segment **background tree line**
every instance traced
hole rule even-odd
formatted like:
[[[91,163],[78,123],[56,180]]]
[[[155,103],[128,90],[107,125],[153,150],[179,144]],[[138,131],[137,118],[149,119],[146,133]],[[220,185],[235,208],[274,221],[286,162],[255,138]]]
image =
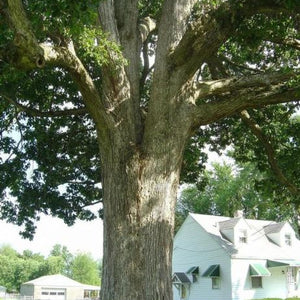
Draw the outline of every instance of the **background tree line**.
[[[236,210],[242,210],[246,218],[267,220],[282,221],[289,221],[299,236],[300,230],[297,206],[295,203],[287,201],[288,197],[280,190],[276,189],[271,182],[267,169],[259,169],[254,162],[246,163],[237,163],[236,161],[232,163],[223,162],[223,164],[217,163],[213,163],[211,169],[205,171],[197,183],[183,186],[176,207],[176,231],[179,229],[189,212],[195,213],[233,217]],[[229,152],[229,157],[233,158],[234,152],[238,151],[236,149]]]
[[[8,292],[18,292],[22,283],[29,281],[42,276],[56,274],[62,274],[72,279],[85,284],[96,285],[100,285],[100,277],[102,265],[99,261],[94,260],[90,254],[86,253],[79,253],[75,255],[71,254],[66,246],[55,244],[48,257],[45,257],[38,253],[34,253],[29,250],[24,250],[22,254],[19,253],[10,246],[5,245],[0,248],[0,285],[6,287]]]

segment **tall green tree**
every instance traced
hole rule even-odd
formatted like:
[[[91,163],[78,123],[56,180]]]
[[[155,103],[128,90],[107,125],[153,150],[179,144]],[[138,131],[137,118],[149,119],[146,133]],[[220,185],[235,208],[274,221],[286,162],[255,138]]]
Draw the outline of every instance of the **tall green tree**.
[[[259,188],[268,179],[268,175],[258,170],[254,165],[250,163],[243,165],[220,164],[214,163],[212,170],[205,171],[205,178],[206,184],[204,188],[197,187],[196,185],[189,186],[182,191],[176,206],[176,229],[178,230],[184,220],[190,212],[205,214],[233,217],[236,210],[242,210],[246,218],[271,220],[280,221],[287,220],[291,222],[297,232],[299,232],[298,216],[298,212],[294,203],[287,204],[281,201],[277,201],[278,194],[269,192],[267,193],[263,190]]]
[[[84,253],[78,253],[74,258],[71,265],[71,278],[77,281],[85,284],[96,285],[100,285],[100,281],[99,264],[92,258],[90,254]]]
[[[0,249],[0,262],[1,266],[0,275],[0,284],[6,287],[8,292],[15,292],[19,291],[21,284],[32,279],[36,278],[40,271],[41,266],[44,262],[44,258],[37,254],[33,254],[33,253],[29,251],[25,251],[22,256],[15,250],[9,246],[4,245]]]
[[[67,276],[70,276],[71,270],[70,270],[73,259],[73,256],[67,248],[68,247],[59,244],[55,244],[52,249],[50,253],[50,257],[59,257],[61,258],[63,262],[63,267],[61,271],[59,272]]]
[[[171,267],[175,201],[181,168],[184,180],[196,179],[195,166],[206,157],[197,147],[206,143],[217,150],[240,139],[240,148],[251,148],[249,159],[259,160],[262,166],[268,161],[281,187],[291,196],[290,201],[297,202],[299,191],[294,178],[299,178],[295,165],[287,164],[291,170],[286,175],[278,161],[281,151],[290,146],[289,155],[298,153],[292,146],[298,139],[287,135],[300,133],[289,131],[292,127],[290,117],[297,107],[299,99],[298,67],[299,63],[299,17],[300,5],[298,0],[217,0],[213,1],[185,0],[115,0],[61,1],[3,0],[0,4],[0,46],[0,112],[0,146],[2,151],[0,175],[1,217],[20,225],[25,224],[23,234],[29,236],[34,232],[36,219],[40,213],[52,214],[63,218],[70,226],[77,217],[88,219],[95,217],[88,209],[89,205],[103,200],[104,216],[104,258],[101,295],[102,300],[172,299]],[[260,141],[267,154],[267,159],[258,148],[252,134]],[[183,154],[186,145],[190,145],[185,158]],[[270,148],[273,131],[275,145]],[[240,120],[252,131],[246,131]],[[266,124],[266,131],[260,130]],[[275,108],[265,108],[272,104]]]

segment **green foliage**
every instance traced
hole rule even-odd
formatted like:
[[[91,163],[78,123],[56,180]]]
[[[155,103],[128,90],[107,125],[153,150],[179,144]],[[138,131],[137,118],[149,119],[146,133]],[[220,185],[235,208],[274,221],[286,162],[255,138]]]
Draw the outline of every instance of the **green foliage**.
[[[61,0],[54,2],[49,0],[45,1],[40,1],[28,0],[26,4],[26,8],[33,25],[36,30],[37,34],[42,33],[49,34],[49,33],[62,35],[78,36],[82,31],[84,25],[95,25],[97,14],[97,9],[98,1],[94,0],[83,1]]]
[[[90,220],[96,217],[87,207],[102,200],[100,160],[94,123],[88,115],[52,118],[32,117],[9,103],[7,96],[32,110],[47,111],[55,111],[67,108],[84,108],[83,99],[72,79],[64,69],[47,67],[37,71],[28,72],[17,70],[0,59],[0,217],[21,226],[25,225],[23,236],[31,238],[35,230],[35,222],[41,213],[50,214],[62,218],[67,224],[72,225],[76,218]],[[122,56],[122,48],[114,43],[99,28],[97,17],[98,0],[76,1],[69,0],[43,1],[27,0],[23,2],[34,31],[39,41],[59,46],[72,39],[78,56],[83,62],[100,92],[102,76],[101,67],[108,64],[109,59],[112,55],[116,64],[123,65],[127,63]],[[222,76],[241,76],[268,71],[277,71],[286,72],[299,66],[299,51],[278,42],[286,38],[299,38],[299,17],[287,17],[284,13],[278,14],[256,14],[240,22],[233,36],[225,41],[218,51],[217,56],[226,72]],[[181,179],[181,183],[196,183],[198,190],[203,191],[211,177],[204,170],[207,156],[203,150],[209,144],[209,150],[220,152],[230,144],[233,148],[233,156],[240,164],[250,160],[255,168],[263,174],[263,178],[253,183],[253,194],[255,190],[266,199],[276,199],[287,203],[295,200],[270,172],[264,149],[236,115],[204,128],[193,128],[195,133],[186,146]],[[300,108],[297,104],[290,104],[250,111],[250,113],[272,139],[280,166],[287,173],[287,177],[300,187],[299,160],[294,158],[299,156],[299,121],[290,117]],[[150,16],[159,22],[163,1],[139,0],[138,5],[140,19]],[[14,35],[6,23],[1,21],[0,25],[0,52],[8,51]],[[147,109],[152,87],[152,72],[144,77],[144,83],[141,87],[141,107]],[[223,5],[223,1],[216,0],[210,1],[205,0],[198,2],[190,19],[198,18],[205,10]],[[147,41],[147,55],[154,58],[157,42],[157,34],[155,31]],[[236,205],[232,201],[230,207],[214,192],[221,211],[230,214]],[[199,75],[203,80],[215,77],[205,63],[200,67]],[[200,202],[204,211],[209,211],[211,199],[207,194]],[[232,186],[231,191],[227,191],[223,198],[241,198],[241,195],[233,194],[236,187]],[[297,6],[298,0],[285,0],[287,10]],[[293,78],[287,87],[292,87],[299,83],[299,78]],[[230,20],[221,14],[225,22],[232,22],[239,18],[238,14]],[[204,101],[223,101],[227,98],[216,97]],[[245,1],[229,1],[242,8]],[[198,198],[198,194],[191,193],[191,196]],[[216,190],[223,188],[220,184]]]
[[[204,188],[200,189],[193,185],[184,189],[179,198],[176,209],[176,231],[179,228],[189,212],[204,214],[228,216],[233,217],[235,211],[239,210],[243,210],[245,217],[255,219],[262,219],[279,221],[286,220],[294,222],[295,230],[299,231],[297,220],[297,211],[292,204],[288,205],[276,202],[276,197],[270,193],[259,192],[256,187],[268,178],[266,173],[257,171],[254,165],[250,164],[241,165],[234,168],[228,164],[214,164],[212,171],[205,172],[206,184]]]
[[[141,0],[138,2],[139,10],[141,18],[145,17],[150,16],[153,18],[157,18],[159,16],[162,5],[162,1],[160,0]]]
[[[3,100],[0,106],[0,120],[4,121],[6,133],[2,133],[0,141],[1,150],[0,167],[0,196],[5,197],[18,197],[18,203],[7,201],[1,202],[1,212],[0,216],[20,225],[26,221],[27,227],[22,234],[27,237],[32,237],[31,233],[35,232],[33,221],[39,212],[51,213],[64,219],[67,224],[71,225],[77,217],[89,220],[96,216],[84,207],[101,199],[101,190],[96,186],[100,181],[100,167],[98,150],[94,125],[86,115],[52,119],[48,118],[32,118],[9,107],[8,103]],[[81,98],[66,72],[60,69],[46,69],[41,72],[33,72],[30,76],[34,76],[34,81],[26,79],[28,75],[23,73],[14,76],[14,80],[2,79],[7,89],[1,92],[14,91],[23,94],[24,104],[32,100],[30,107],[44,111],[60,109],[65,106],[81,107]],[[39,97],[35,98],[37,93]]]
[[[27,252],[23,255],[18,254],[15,250],[8,246],[2,246],[0,249],[0,262],[1,266],[0,273],[0,285],[5,286],[8,292],[17,291],[19,290],[21,283],[25,282],[34,278],[39,272],[40,267],[42,263],[40,255],[29,255],[28,256],[29,252]]]
[[[62,259],[63,263],[63,269],[58,272],[67,276],[70,276],[71,272],[70,268],[71,268],[72,261],[74,257],[73,256],[69,251],[66,246],[63,246],[59,244],[55,244],[57,245],[54,245],[52,250],[50,253],[50,257],[58,257]]]
[[[72,279],[85,284],[96,285],[100,285],[99,264],[92,258],[90,254],[82,253],[80,253],[75,256],[71,266],[71,275]]]
[[[79,52],[85,61],[91,59],[95,64],[100,66],[107,64],[114,55],[116,64],[125,65],[127,61],[123,57],[120,48],[115,43],[110,41],[103,32],[99,28],[84,26],[83,30],[79,36],[78,40],[78,44],[80,48]]]

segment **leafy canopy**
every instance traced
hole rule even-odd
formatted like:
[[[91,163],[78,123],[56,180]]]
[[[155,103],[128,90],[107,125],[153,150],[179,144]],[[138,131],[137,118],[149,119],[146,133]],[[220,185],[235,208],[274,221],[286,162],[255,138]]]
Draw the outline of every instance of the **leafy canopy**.
[[[100,160],[94,123],[86,112],[81,95],[67,71],[62,68],[49,66],[35,71],[15,68],[4,59],[0,61],[0,198],[0,218],[20,225],[25,224],[23,235],[31,238],[35,228],[35,220],[39,218],[40,213],[50,214],[63,218],[67,224],[72,225],[77,217],[89,220],[96,217],[88,208],[102,200]],[[284,73],[299,67],[299,48],[290,46],[290,41],[299,39],[299,17],[288,17],[284,14],[275,15],[257,14],[241,22],[234,36],[224,42],[216,55],[202,65],[198,72],[198,79],[210,80],[234,76],[258,74],[267,71],[278,71]],[[127,64],[121,54],[121,48],[110,40],[99,28],[97,9],[99,0],[77,1],[68,0],[50,1],[23,0],[23,3],[35,34],[39,42],[49,43],[58,46],[72,40],[78,56],[84,64],[96,86],[101,90],[102,68],[107,66],[111,55],[118,57],[114,61],[118,64]],[[236,115],[208,126],[195,129],[194,135],[186,146],[181,179],[182,182],[195,183],[203,189],[209,179],[203,172],[207,156],[203,150],[207,144],[210,150],[219,152],[230,144],[233,148],[233,158],[243,163],[250,160],[255,168],[267,175],[253,187],[269,195],[275,192],[277,198],[298,203],[298,196],[291,195],[286,187],[278,182],[277,178],[270,172],[264,148],[246,125],[240,122],[240,116]],[[286,171],[286,177],[296,185],[300,186],[299,179],[299,150],[299,119],[293,116],[300,106],[296,102],[257,110],[249,110],[250,115],[263,127],[264,134],[271,138],[275,153],[281,169]],[[149,63],[154,56],[157,43],[157,33],[154,29],[144,43],[141,64],[141,107],[147,111],[153,70]],[[14,37],[14,33],[5,22],[0,22],[0,49],[1,57],[11,58],[18,55],[10,46]],[[154,0],[139,1],[139,16],[141,20],[149,16],[158,22],[161,14],[162,1]],[[199,1],[191,17],[190,22],[210,7],[217,7],[223,1]],[[226,100],[226,95],[222,95],[200,100],[204,103],[213,100],[222,101]],[[286,1],[288,10],[297,5],[297,1]],[[290,86],[296,85],[300,79],[294,77],[290,82]],[[243,6],[244,1],[237,1],[236,5]],[[204,202],[203,206],[210,204],[208,197]],[[65,110],[73,113],[58,113]],[[219,17],[227,21],[221,13]]]

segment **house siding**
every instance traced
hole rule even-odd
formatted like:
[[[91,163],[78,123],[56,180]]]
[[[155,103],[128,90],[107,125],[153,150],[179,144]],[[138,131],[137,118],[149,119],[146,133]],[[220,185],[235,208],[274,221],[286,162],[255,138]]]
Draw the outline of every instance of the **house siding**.
[[[25,284],[21,285],[20,292],[21,295],[24,296],[34,296],[34,286],[32,284],[24,285]]]
[[[199,224],[190,217],[188,217],[178,233],[174,241],[173,262],[173,272],[186,272],[191,266],[199,266],[199,274],[197,282],[191,284],[184,299],[193,300],[231,300],[231,270],[230,257],[225,250],[221,248],[211,235],[208,235]],[[211,266],[211,265],[220,264],[220,289],[212,289],[212,282],[211,278],[204,277],[200,276]],[[173,290],[174,300],[181,300],[179,292],[174,286]]]

